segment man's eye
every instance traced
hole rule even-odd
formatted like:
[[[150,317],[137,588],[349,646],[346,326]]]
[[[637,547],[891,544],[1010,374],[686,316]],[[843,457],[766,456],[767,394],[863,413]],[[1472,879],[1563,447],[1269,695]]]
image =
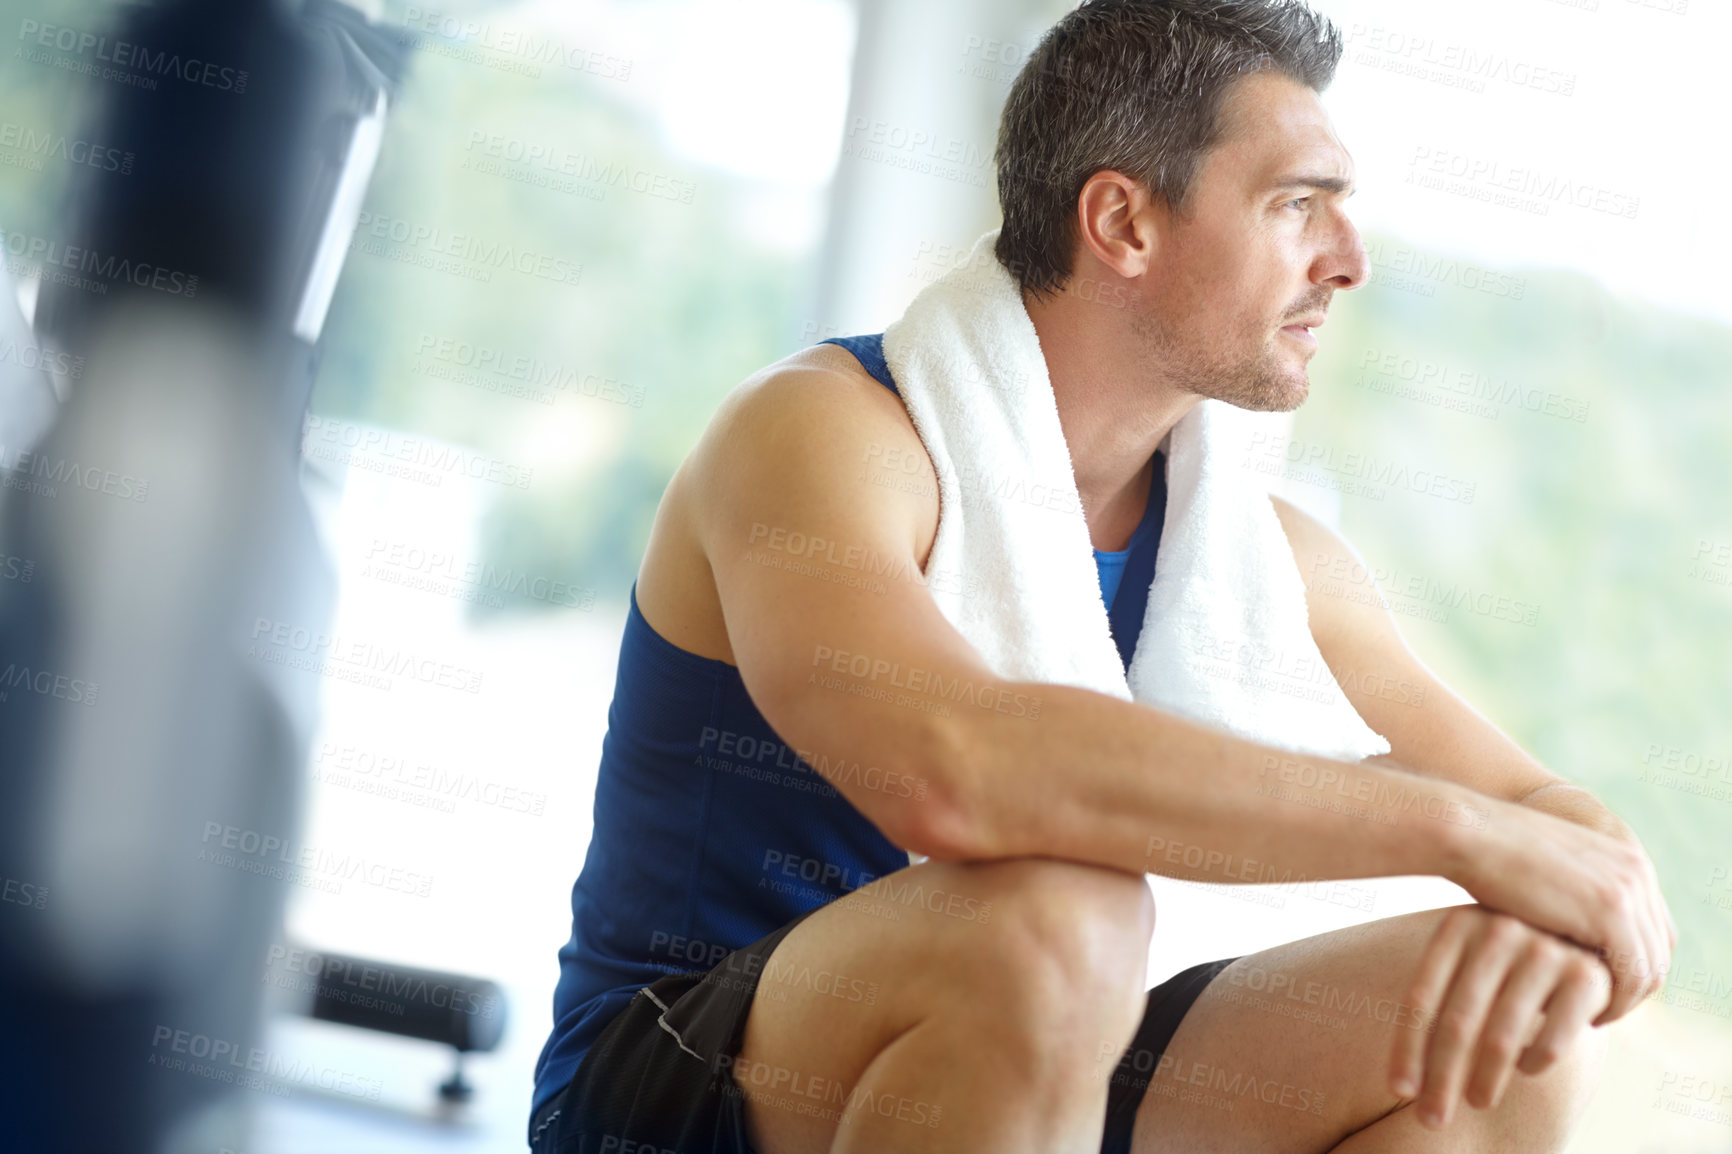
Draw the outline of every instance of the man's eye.
[[[1281,207],[1295,207],[1302,208],[1308,202],[1309,197],[1295,199],[1284,203]]]

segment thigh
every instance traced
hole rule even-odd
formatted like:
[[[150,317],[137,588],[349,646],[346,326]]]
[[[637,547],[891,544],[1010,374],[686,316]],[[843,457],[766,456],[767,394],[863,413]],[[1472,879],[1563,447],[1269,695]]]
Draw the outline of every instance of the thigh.
[[[768,958],[760,975],[733,1075],[746,1094],[748,1126],[755,1147],[768,1151],[827,1151],[853,1091],[876,1057],[900,1037],[937,1013],[958,1037],[986,1036],[1018,992],[1014,969],[1038,945],[1040,911],[1063,903],[1126,911],[1121,924],[1135,923],[1131,893],[1148,894],[1142,879],[1072,863],[1035,859],[986,863],[921,863],[880,879],[814,912],[790,932]],[[906,1104],[913,1115],[942,1113],[942,1103],[919,1101]],[[1098,953],[1118,952],[1124,943],[1102,937]],[[990,1067],[993,1055],[981,1053],[978,1060]],[[1141,956],[1129,961],[1141,975]]]
[[[1385,1087],[1396,1030],[1413,1027],[1420,1015],[1401,1001],[1421,955],[1446,910],[1433,910],[1392,918],[1293,942],[1238,959],[1212,982],[1179,1025],[1165,1053],[1143,1063],[1151,1069],[1149,1084],[1136,1118],[1134,1154],[1254,1150],[1262,1154],[1310,1154],[1331,1149],[1345,1137],[1397,1109],[1404,1103]]]

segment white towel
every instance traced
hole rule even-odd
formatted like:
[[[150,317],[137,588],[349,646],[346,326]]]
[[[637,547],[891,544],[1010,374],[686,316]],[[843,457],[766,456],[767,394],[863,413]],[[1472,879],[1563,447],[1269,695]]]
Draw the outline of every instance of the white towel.
[[[1309,631],[1303,582],[1267,492],[1234,450],[1249,414],[1210,398],[1196,405],[1165,438],[1168,502],[1143,628],[1127,676],[1112,638],[1087,528],[1043,353],[1016,283],[992,253],[997,231],[981,238],[968,261],[925,288],[884,335],[886,361],[939,478],[940,517],[927,571],[966,578],[931,585],[942,612],[1001,678],[1084,687],[1159,708],[1276,748],[1352,761],[1390,751],[1388,743],[1362,721],[1328,670]]]

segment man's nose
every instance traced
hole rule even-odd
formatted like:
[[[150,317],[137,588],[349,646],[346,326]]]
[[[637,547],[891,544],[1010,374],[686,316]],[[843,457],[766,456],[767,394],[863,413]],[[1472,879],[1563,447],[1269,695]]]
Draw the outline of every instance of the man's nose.
[[[1320,263],[1318,283],[1328,284],[1338,289],[1352,289],[1360,287],[1368,280],[1371,272],[1369,257],[1361,235],[1354,225],[1344,218],[1336,235],[1336,242]]]

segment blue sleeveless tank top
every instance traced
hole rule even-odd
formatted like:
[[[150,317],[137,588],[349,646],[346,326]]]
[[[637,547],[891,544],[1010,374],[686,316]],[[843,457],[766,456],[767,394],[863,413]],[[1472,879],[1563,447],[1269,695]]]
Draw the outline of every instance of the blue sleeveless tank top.
[[[531,1115],[568,1083],[599,1033],[644,986],[669,973],[709,970],[724,956],[819,906],[908,864],[908,858],[829,783],[855,776],[868,783],[883,772],[821,749],[797,752],[780,738],[750,700],[736,666],[685,651],[659,635],[640,613],[633,584],[598,773],[591,842],[572,892],[572,934],[560,951],[552,1030],[537,1063]],[[1127,669],[1142,622],[1166,505],[1164,461],[1157,460],[1145,515],[1126,550],[1095,553],[1113,636]],[[829,340],[854,354],[871,376],[896,393],[878,335]],[[821,777],[806,758],[816,758],[826,771]]]

